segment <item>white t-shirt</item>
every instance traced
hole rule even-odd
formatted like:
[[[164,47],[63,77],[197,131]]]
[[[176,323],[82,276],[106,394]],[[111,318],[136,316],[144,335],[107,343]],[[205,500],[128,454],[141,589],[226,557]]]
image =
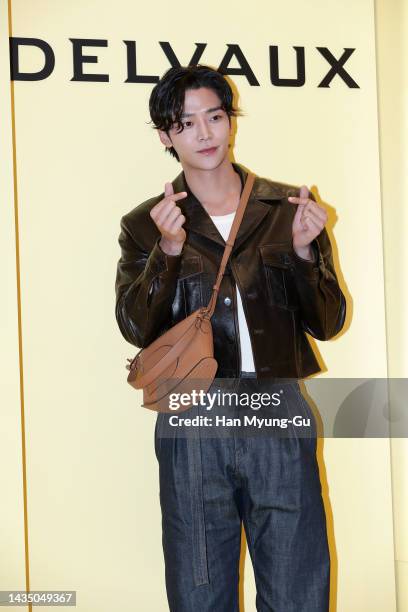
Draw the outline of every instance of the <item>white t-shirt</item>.
[[[254,364],[252,348],[247,324],[243,308],[240,292],[239,289],[236,293],[238,310],[238,318],[241,354],[241,370],[255,372],[255,364]],[[225,215],[209,215],[224,239],[227,240],[236,211]]]

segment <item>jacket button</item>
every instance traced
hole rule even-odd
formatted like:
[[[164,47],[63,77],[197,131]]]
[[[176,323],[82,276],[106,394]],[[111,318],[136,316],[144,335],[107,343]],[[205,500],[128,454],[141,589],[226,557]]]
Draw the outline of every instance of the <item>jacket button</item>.
[[[231,298],[227,297],[225,298],[224,299],[224,304],[228,306],[231,304]]]

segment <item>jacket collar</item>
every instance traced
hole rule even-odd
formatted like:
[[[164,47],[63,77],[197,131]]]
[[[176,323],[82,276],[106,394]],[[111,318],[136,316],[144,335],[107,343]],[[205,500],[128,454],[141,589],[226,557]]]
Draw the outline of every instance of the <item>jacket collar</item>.
[[[242,243],[259,225],[271,209],[270,204],[279,204],[285,195],[282,191],[282,187],[272,181],[256,176],[244,214],[238,232],[233,248],[233,253]],[[224,248],[226,243],[208,213],[190,189],[186,181],[183,171],[172,182],[175,193],[186,190],[188,196],[177,203],[186,218],[183,227],[190,232],[195,232],[217,243]],[[242,184],[244,184],[248,173],[241,164],[232,163],[234,169],[240,176]]]

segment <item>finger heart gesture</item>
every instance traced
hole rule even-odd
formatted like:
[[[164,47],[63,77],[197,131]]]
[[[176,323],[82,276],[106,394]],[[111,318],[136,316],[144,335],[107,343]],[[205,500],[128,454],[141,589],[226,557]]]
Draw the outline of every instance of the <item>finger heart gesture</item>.
[[[320,233],[323,229],[328,219],[328,215],[325,209],[315,201],[309,198],[309,190],[306,185],[301,185],[299,197],[288,197],[288,201],[297,205],[297,209],[294,217],[292,226],[293,246],[296,251],[300,250],[303,254],[311,243]]]

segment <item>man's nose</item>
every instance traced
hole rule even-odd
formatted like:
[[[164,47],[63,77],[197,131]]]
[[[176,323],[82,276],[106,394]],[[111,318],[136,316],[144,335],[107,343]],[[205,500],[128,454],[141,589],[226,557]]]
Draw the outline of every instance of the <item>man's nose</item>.
[[[204,118],[198,121],[198,139],[201,140],[208,140],[211,136],[210,130],[208,125]]]

